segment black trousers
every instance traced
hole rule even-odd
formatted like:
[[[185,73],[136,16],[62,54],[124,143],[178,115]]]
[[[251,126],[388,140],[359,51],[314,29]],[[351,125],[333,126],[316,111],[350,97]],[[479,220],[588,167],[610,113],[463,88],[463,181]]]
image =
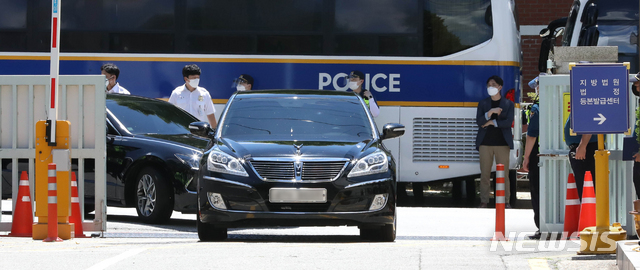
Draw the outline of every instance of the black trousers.
[[[634,160],[633,171],[633,181],[637,197],[638,198],[640,199],[640,162],[635,162]]]
[[[594,155],[598,147],[597,142],[587,143],[586,151],[586,155],[584,160],[579,160],[575,159],[575,154],[578,144],[573,144],[568,147],[570,147],[569,158],[574,175],[579,196],[580,199],[582,199],[582,195],[584,182],[584,176],[586,171],[591,171],[592,179],[594,183],[594,192],[595,190],[595,159]]]
[[[540,200],[540,170],[538,165],[539,161],[538,139],[537,138],[534,145],[529,157],[528,172],[529,187],[531,196],[531,202],[534,213],[534,220],[535,224],[538,229],[540,228],[539,210]]]

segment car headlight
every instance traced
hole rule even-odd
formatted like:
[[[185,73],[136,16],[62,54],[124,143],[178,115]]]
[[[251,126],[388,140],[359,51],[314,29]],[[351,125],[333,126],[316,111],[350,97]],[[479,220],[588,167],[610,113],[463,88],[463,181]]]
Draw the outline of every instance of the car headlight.
[[[199,168],[199,163],[201,156],[202,155],[195,154],[189,155],[177,153],[175,154],[174,154],[176,158],[186,165],[190,167],[192,168],[190,169],[198,170]]]
[[[348,177],[353,177],[374,174],[388,172],[388,165],[387,156],[382,150],[378,150],[374,152],[357,161],[355,165],[351,171],[348,175]]]
[[[207,170],[211,171],[230,174],[241,176],[248,177],[248,174],[242,165],[244,162],[225,153],[220,151],[212,151],[209,155],[207,159]]]

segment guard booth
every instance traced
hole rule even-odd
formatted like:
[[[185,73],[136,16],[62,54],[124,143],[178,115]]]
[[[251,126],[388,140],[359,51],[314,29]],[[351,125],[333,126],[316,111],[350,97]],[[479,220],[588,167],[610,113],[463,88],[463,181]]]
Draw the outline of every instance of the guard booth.
[[[569,112],[570,74],[548,75],[539,77],[540,111],[540,135],[539,139],[540,153],[540,230],[544,232],[562,232],[564,228],[566,189],[568,175],[572,172],[568,157],[569,149],[564,140],[564,128]],[[635,231],[633,218],[628,212],[633,210],[634,190],[632,179],[632,173],[633,161],[623,161],[622,156],[624,134],[620,134],[606,135],[605,148],[610,151],[609,164],[609,195],[610,199],[609,212],[610,220],[620,222],[623,228],[628,232]],[[633,129],[636,117],[635,112],[637,105],[637,98],[629,98],[629,116],[631,120],[631,128]]]
[[[84,211],[81,211],[83,218],[83,231],[106,231],[106,136],[105,131],[106,95],[104,89],[105,75],[68,75],[59,77],[59,89],[58,120],[68,120],[71,124],[71,147],[72,169],[77,175],[79,199],[81,208],[84,209],[85,185],[94,186],[89,190],[95,194],[95,219],[90,222],[84,221]],[[11,211],[15,209],[18,192],[20,171],[28,171],[32,203],[34,207],[35,169],[35,125],[37,121],[46,120],[48,111],[47,103],[50,99],[50,77],[46,75],[36,75],[12,76],[0,76],[0,159],[2,163],[2,181],[11,183],[12,205]],[[11,223],[0,221],[0,231],[11,231]],[[85,171],[87,162],[95,162],[94,171]],[[6,193],[0,184],[0,194]],[[85,178],[91,181],[85,183]]]

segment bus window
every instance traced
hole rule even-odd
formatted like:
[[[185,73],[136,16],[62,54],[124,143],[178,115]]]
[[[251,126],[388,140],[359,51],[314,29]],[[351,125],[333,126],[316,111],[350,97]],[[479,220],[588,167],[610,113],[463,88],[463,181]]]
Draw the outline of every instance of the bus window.
[[[493,29],[485,20],[485,16],[490,10],[491,0],[475,0],[471,1],[451,0],[425,0],[424,5],[423,31],[424,45],[424,56],[443,56],[455,53],[472,47],[488,40],[493,36]]]
[[[572,37],[576,23],[578,14],[580,10],[580,2],[577,0],[575,0],[571,8],[565,29],[565,33],[563,36],[563,46],[570,46]]]
[[[418,13],[416,9],[417,5],[417,0],[389,0],[377,1],[373,5],[370,0],[336,0],[335,5],[335,32],[360,33],[417,33]]]
[[[0,11],[0,29],[22,29],[27,27],[27,1],[3,1],[3,7]]]
[[[291,0],[272,0],[268,1],[250,0],[186,0],[186,12],[187,28],[191,30],[258,31],[321,31],[322,15],[322,0],[307,0],[303,1]]]
[[[637,44],[632,44],[630,41],[630,37],[638,32],[637,20],[634,25],[633,21],[625,21],[629,24],[616,24],[611,25],[609,24],[604,24],[610,21],[599,21],[599,25],[598,27],[599,33],[598,46],[618,46],[618,62],[631,62],[631,71],[634,73],[638,71],[638,57]],[[617,21],[617,23],[621,23],[624,21]]]

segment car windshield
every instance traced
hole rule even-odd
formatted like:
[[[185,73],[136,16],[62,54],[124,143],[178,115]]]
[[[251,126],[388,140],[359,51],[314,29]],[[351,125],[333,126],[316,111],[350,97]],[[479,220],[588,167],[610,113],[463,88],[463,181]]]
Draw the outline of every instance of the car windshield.
[[[122,123],[123,127],[133,134],[159,134],[163,135],[184,134],[189,134],[190,132],[188,127],[190,123],[199,121],[197,119],[173,105],[162,101],[148,100],[137,98],[130,98],[125,96],[109,99],[107,101],[107,107],[112,114]]]
[[[222,137],[240,141],[280,141],[284,140],[291,141],[295,140],[302,141],[308,140],[339,141],[361,141],[372,138],[372,128],[365,110],[361,103],[356,99],[317,97],[250,97],[248,98],[237,98],[233,100],[224,118],[220,133]]]

